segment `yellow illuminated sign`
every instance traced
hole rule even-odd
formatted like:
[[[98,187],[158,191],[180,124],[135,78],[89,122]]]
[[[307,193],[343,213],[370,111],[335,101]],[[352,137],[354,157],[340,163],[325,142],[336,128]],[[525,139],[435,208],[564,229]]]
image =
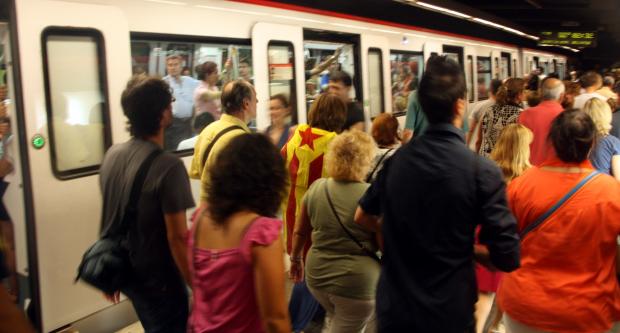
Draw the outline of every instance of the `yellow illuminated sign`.
[[[539,42],[538,40],[538,45],[570,46],[577,47],[596,47],[596,39],[597,37],[595,32],[586,32],[564,31],[545,31],[541,32]]]

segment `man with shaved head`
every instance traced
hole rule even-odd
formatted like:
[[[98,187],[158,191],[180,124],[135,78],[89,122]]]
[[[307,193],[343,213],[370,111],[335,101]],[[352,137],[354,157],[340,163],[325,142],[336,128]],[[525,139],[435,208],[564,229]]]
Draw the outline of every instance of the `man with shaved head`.
[[[201,203],[206,203],[206,185],[209,181],[208,166],[214,163],[216,157],[223,148],[235,137],[242,134],[251,132],[246,124],[256,117],[257,100],[254,88],[250,83],[242,79],[228,82],[224,87],[221,97],[221,102],[223,113],[220,119],[207,126],[200,134],[195,144],[193,157],[189,172],[190,178],[201,180],[201,190],[200,199]]]
[[[547,138],[552,122],[563,110],[561,103],[563,99],[565,88],[563,82],[554,78],[547,78],[543,83],[541,89],[541,103],[534,107],[527,109],[520,114],[518,122],[531,130],[534,136],[530,148],[531,149],[530,162],[533,165],[539,165],[550,157],[555,156],[553,148]]]

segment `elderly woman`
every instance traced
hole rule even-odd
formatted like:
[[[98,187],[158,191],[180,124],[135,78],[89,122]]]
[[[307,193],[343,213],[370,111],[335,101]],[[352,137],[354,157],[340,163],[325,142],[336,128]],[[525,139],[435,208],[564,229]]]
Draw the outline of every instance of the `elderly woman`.
[[[317,180],[309,189],[303,199],[293,238],[291,277],[296,281],[301,281],[304,275],[302,253],[304,246],[312,233],[313,243],[307,256],[305,276],[308,288],[326,311],[325,332],[362,332],[374,313],[375,293],[380,271],[380,266],[375,253],[377,249],[373,233],[354,223],[353,218],[359,200],[369,186],[364,180],[374,156],[375,146],[371,137],[364,133],[354,130],[340,135],[334,139],[330,145],[326,158],[327,170],[330,178]]]
[[[589,158],[592,164],[597,170],[611,175],[620,181],[620,140],[614,136],[610,135],[610,131],[612,127],[612,111],[608,103],[598,98],[592,98],[585,103],[583,111],[591,117],[596,127],[597,136],[594,147]]]
[[[617,238],[620,232],[620,184],[610,176],[596,173],[588,159],[588,155],[595,141],[596,128],[590,117],[582,111],[574,109],[562,112],[552,124],[549,136],[557,156],[546,161],[538,167],[533,167],[508,185],[508,199],[521,231],[521,268],[504,276],[498,291],[498,304],[505,314],[504,321],[508,333],[565,332],[577,333],[596,332],[618,332],[620,328],[620,288],[616,278]],[[554,211],[549,207],[560,207]]]

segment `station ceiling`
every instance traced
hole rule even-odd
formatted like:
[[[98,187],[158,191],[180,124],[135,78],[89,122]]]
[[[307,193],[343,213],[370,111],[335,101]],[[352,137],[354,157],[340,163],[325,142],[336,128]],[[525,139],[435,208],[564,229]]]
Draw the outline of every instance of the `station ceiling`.
[[[445,0],[326,0],[322,1],[310,0],[275,0],[276,2],[338,12],[367,18],[387,21],[498,41],[565,54],[576,58],[584,67],[607,66],[620,61],[620,0]],[[536,41],[528,38],[487,26],[461,18],[426,9],[416,4],[421,1],[428,4],[439,6],[493,22],[537,36],[543,31],[555,31],[598,32],[597,47],[584,49],[577,53],[557,48],[548,48],[538,47]]]

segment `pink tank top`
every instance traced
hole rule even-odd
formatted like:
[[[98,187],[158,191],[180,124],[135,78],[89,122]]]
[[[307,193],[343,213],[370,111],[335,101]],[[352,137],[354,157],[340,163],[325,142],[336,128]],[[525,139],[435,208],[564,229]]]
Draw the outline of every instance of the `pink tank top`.
[[[248,228],[238,248],[212,250],[194,247],[194,234],[197,223],[192,227],[188,238],[190,265],[193,287],[193,304],[188,326],[188,332],[197,333],[211,332],[242,333],[264,333],[255,296],[253,269],[251,254],[252,247],[269,245],[278,239],[282,225],[281,220],[259,216]]]

